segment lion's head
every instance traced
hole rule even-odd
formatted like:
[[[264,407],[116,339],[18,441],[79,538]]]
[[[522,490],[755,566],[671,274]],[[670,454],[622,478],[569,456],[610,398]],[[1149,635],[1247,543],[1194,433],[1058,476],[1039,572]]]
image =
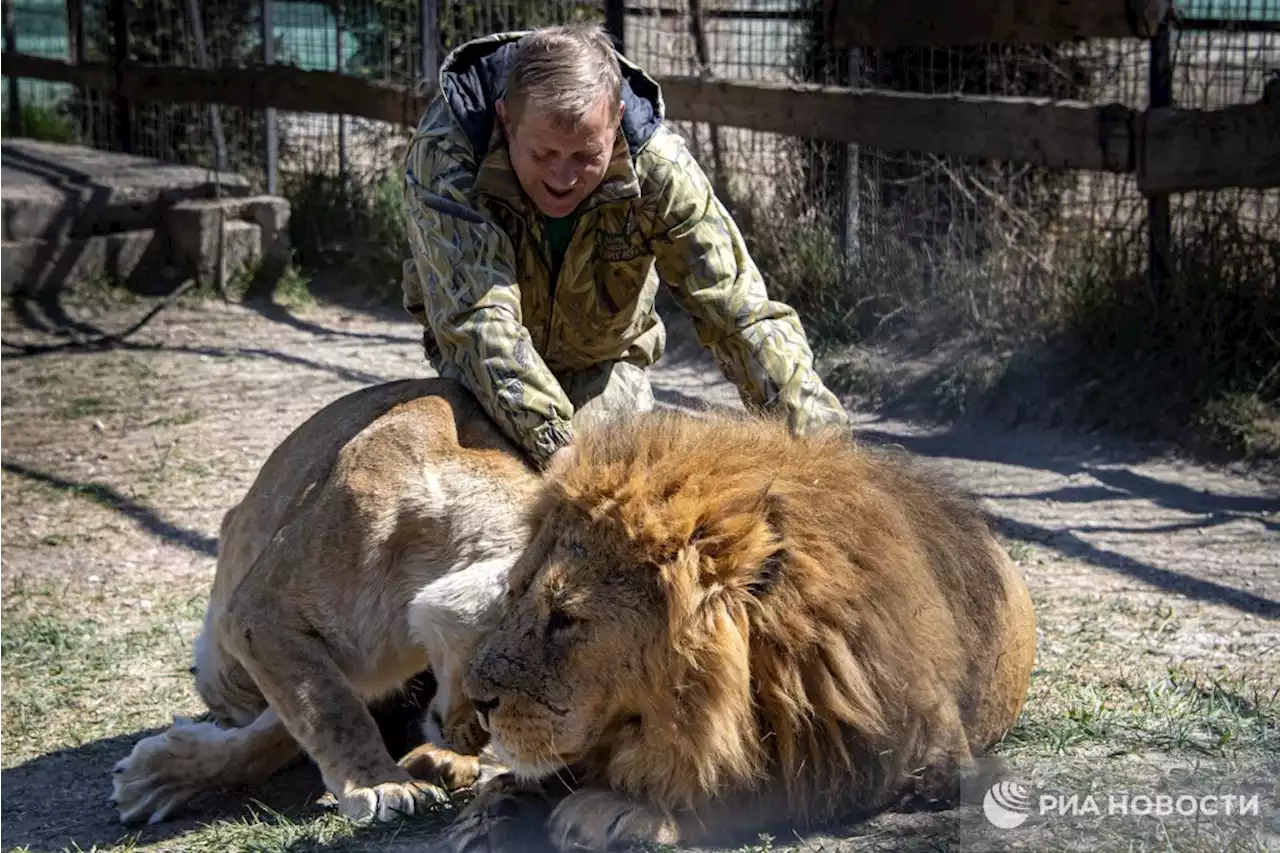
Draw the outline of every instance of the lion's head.
[[[908,769],[940,735],[929,727],[940,695],[969,703],[965,679],[982,678],[1009,599],[1000,556],[975,510],[930,482],[873,457],[834,431],[796,439],[777,421],[743,416],[706,419],[660,411],[580,435],[573,466],[547,485],[532,510],[533,534],[514,567],[498,626],[476,649],[465,683],[500,759],[523,777],[543,777],[569,765],[574,773],[676,809],[770,777],[783,778],[794,801],[811,804],[817,796],[843,800]],[[994,634],[975,644],[971,619],[986,620]],[[1025,684],[1013,678],[1011,706],[1020,707]],[[900,753],[894,761],[882,758],[886,747]]]
[[[239,727],[248,725],[268,706],[260,691],[243,665],[232,656],[225,654],[215,635],[217,607],[207,609],[202,629],[194,645],[193,661],[189,670],[194,679],[195,688],[208,709],[209,718],[220,725]]]
[[[671,769],[699,789],[749,777],[759,769],[748,662],[749,620],[760,590],[768,586],[787,547],[782,524],[786,494],[759,465],[733,470],[708,456],[722,456],[718,446],[690,447],[710,438],[695,420],[660,414],[637,419],[613,434],[629,438],[612,442],[605,428],[580,437],[573,466],[548,485],[533,509],[534,536],[511,572],[509,596],[498,626],[474,656],[467,686],[489,727],[495,752],[517,773],[538,778],[564,765],[592,762],[602,747],[616,770],[634,762],[647,768],[658,752],[673,753],[683,741],[696,744],[702,767]]]

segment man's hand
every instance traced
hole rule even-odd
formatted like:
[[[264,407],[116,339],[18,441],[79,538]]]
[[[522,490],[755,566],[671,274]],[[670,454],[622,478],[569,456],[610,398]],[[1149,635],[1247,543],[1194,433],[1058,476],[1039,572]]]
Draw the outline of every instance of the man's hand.
[[[572,445],[567,445],[555,451],[549,458],[544,470],[544,476],[551,479],[557,478],[566,471],[573,461],[575,449]]]

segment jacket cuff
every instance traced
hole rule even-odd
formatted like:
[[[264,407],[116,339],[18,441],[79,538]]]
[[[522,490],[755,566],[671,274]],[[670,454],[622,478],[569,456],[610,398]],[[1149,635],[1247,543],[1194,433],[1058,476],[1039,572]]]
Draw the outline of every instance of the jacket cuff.
[[[560,449],[573,443],[574,434],[570,422],[550,421],[535,429],[529,449],[529,453],[534,462],[539,469],[545,468],[550,456]]]

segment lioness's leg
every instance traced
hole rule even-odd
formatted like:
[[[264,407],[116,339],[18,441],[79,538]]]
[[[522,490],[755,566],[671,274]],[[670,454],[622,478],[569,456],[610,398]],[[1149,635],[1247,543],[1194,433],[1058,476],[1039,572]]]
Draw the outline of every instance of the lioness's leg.
[[[119,807],[122,822],[131,823],[146,818],[152,823],[163,821],[191,798],[207,790],[259,781],[269,777],[299,754],[299,749],[273,709],[268,709],[244,728],[222,728],[210,722],[179,722],[166,731],[139,741],[130,754],[114,767],[113,801]]]
[[[407,815],[447,798],[439,787],[416,779],[393,760],[386,748],[371,712],[337,665],[318,636],[265,616],[239,620],[227,639],[234,645],[235,653],[285,725],[319,767],[326,787],[337,797],[340,813],[357,820],[390,820],[399,815]]]

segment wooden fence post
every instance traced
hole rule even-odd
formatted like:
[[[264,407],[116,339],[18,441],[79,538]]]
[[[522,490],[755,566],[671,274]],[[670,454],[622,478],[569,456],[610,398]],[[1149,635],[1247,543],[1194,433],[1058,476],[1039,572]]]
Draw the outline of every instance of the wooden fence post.
[[[8,101],[7,105],[10,128],[9,134],[13,136],[21,136],[23,132],[22,123],[20,91],[18,75],[9,74],[8,79]],[[13,0],[3,0],[4,48],[6,52],[17,52],[17,35]]]
[[[855,144],[846,144],[841,149],[842,181],[839,232],[842,257],[845,264],[851,264],[859,258],[861,201],[860,190],[860,147]],[[850,87],[861,86],[862,70],[862,55],[860,47],[852,47],[843,52],[848,54],[843,57],[847,73],[846,85]]]
[[[186,0],[184,6],[195,47],[198,66],[203,69],[213,68],[208,50],[203,25],[201,6],[198,0]],[[229,168],[226,144],[218,105],[212,103],[208,108],[209,123],[214,149],[215,168],[220,172],[226,172]]]
[[[439,35],[438,0],[419,0],[419,19],[420,31],[419,36],[421,59],[421,80],[419,92],[423,92],[425,87],[435,82],[438,76],[439,66]]]
[[[338,145],[339,175],[340,184],[345,191],[347,186],[348,166],[348,131],[347,118],[345,114],[338,114]],[[336,65],[335,69],[338,74],[343,74],[345,70],[343,43],[345,28],[345,0],[335,0]]]
[[[133,154],[134,145],[131,108],[131,104],[124,92],[124,70],[129,61],[130,48],[127,9],[127,0],[111,0],[110,13],[114,32],[112,61],[115,68],[117,83],[115,100],[118,148],[124,153]]]
[[[1170,198],[1167,193],[1157,193],[1148,197],[1148,275],[1157,311],[1162,310],[1170,268],[1172,233]],[[1149,74],[1149,108],[1172,107],[1172,86],[1173,80],[1171,26],[1167,18],[1160,23],[1156,34],[1150,43]]]
[[[275,108],[269,107],[264,110],[265,127],[264,132],[265,158],[264,168],[265,174],[265,187],[267,195],[276,195],[278,191],[278,146],[276,112]],[[274,64],[274,35],[273,0],[262,0],[261,13],[261,20],[263,43],[263,62],[266,67]]]
[[[625,55],[625,22],[626,0],[604,0],[605,28],[613,38],[618,51]]]
[[[68,26],[68,47],[69,61],[75,65],[83,65],[86,61],[86,48],[84,34],[84,0],[66,0],[65,7]],[[78,101],[82,111],[77,117],[79,123],[77,135],[80,140],[93,139],[94,122],[92,116],[94,109],[93,97],[86,86],[77,86]]]
[[[688,0],[688,11],[690,34],[694,43],[697,76],[708,78],[713,76],[709,45],[706,34],[705,20],[701,0]],[[724,165],[723,151],[719,125],[708,124],[708,133],[712,156],[713,184],[717,193],[723,201],[729,202],[729,191],[727,170]],[[692,131],[696,134],[696,125]]]

